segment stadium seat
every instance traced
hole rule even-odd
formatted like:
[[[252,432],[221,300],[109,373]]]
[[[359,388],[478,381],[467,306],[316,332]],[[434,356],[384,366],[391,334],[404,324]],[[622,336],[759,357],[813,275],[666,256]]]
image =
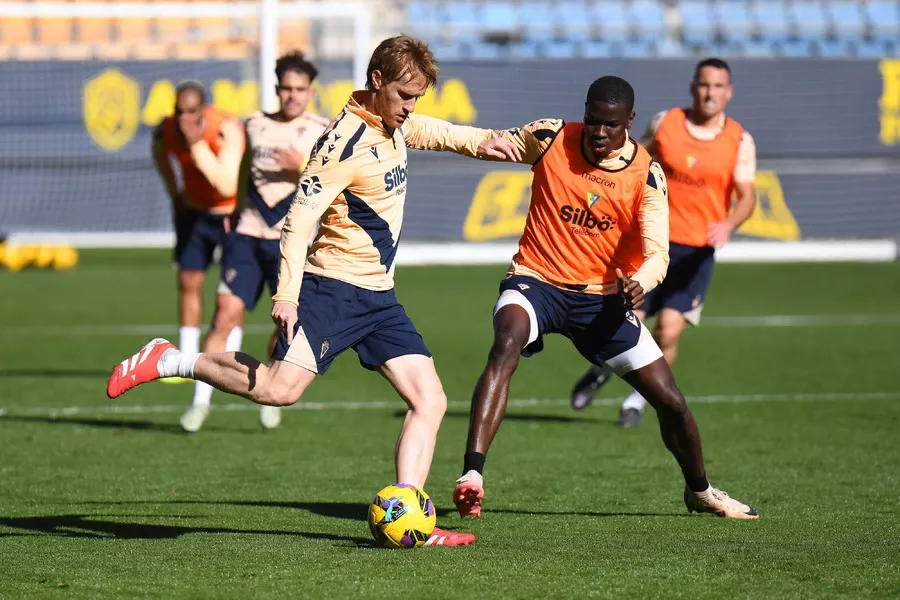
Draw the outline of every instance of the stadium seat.
[[[464,55],[463,51],[465,49],[459,44],[441,42],[432,44],[430,46],[435,56],[440,60],[460,60]]]
[[[49,46],[53,46],[70,43],[73,38],[73,23],[72,19],[66,18],[42,18],[36,20],[37,43]]]
[[[715,4],[715,17],[726,39],[733,42],[744,42],[750,39],[753,34],[754,26],[753,21],[746,2],[735,0],[725,0]]]
[[[880,59],[888,55],[886,45],[883,40],[876,40],[870,41],[862,39],[856,42],[855,47],[855,53],[857,57],[864,58]]]
[[[762,0],[755,3],[751,13],[754,19],[754,23],[760,32],[762,39],[776,42],[780,42],[788,38],[791,32],[791,26],[784,2],[768,0]]]
[[[608,58],[618,55],[618,50],[617,45],[610,42],[602,41],[590,41],[580,44],[580,54],[586,58]]]
[[[161,42],[179,42],[183,41],[187,42],[190,38],[190,34],[191,28],[189,20],[184,18],[159,18],[154,20],[155,39]]]
[[[521,59],[534,59],[540,57],[540,47],[537,42],[530,40],[524,40],[522,42],[512,45],[510,49],[510,54],[512,58]]]
[[[480,41],[481,13],[481,6],[472,1],[460,1],[443,4],[441,20],[445,23],[451,41],[463,43],[474,43]]]
[[[83,44],[102,43],[108,43],[111,39],[111,20],[106,18],[87,18],[75,20],[78,42]]]
[[[34,21],[30,18],[9,17],[0,20],[0,39],[5,46],[10,46],[32,43],[34,34]]]
[[[827,16],[836,37],[844,39],[849,39],[858,40],[864,37],[866,26],[862,8],[858,2],[846,0],[833,1],[828,4],[826,11]]]
[[[652,40],[631,40],[620,44],[620,55],[624,58],[648,58],[656,54],[656,50],[655,45]]]
[[[815,55],[825,58],[844,58],[851,57],[854,53],[853,43],[847,39],[840,39],[836,40],[828,39],[821,39],[814,43],[814,51]]]
[[[573,58],[577,53],[577,43],[566,41],[552,41],[546,43],[541,46],[541,53],[544,57],[552,59],[566,59]]]
[[[658,39],[664,36],[666,32],[666,19],[664,9],[662,4],[655,0],[637,0],[627,5],[637,36],[644,39]]]
[[[688,51],[683,44],[674,41],[668,38],[664,37],[656,45],[656,55],[662,58],[682,58],[688,56]]]
[[[420,1],[408,2],[406,13],[406,19],[409,24],[417,30],[433,30],[440,26],[443,22],[444,12],[437,10],[437,6],[434,2]]]
[[[604,0],[594,6],[591,19],[596,25],[600,39],[608,41],[624,41],[631,38],[632,17],[626,9],[626,5],[617,0]]]
[[[592,16],[585,2],[581,1],[563,1],[556,5],[555,16],[559,23],[563,32],[564,38],[570,41],[583,41],[588,40],[591,36],[591,32],[593,27]]]
[[[871,32],[873,37],[879,40],[893,40],[900,36],[900,8],[895,0],[870,0],[866,6],[866,15],[868,19]]]
[[[677,4],[683,41],[692,45],[707,44],[716,38],[716,28],[713,19],[713,12],[710,3],[700,0],[685,0]]]
[[[814,0],[796,0],[790,4],[789,12],[794,32],[798,39],[813,40],[819,40],[825,37],[828,32],[828,23],[824,9],[820,1]]]
[[[496,60],[504,57],[506,48],[498,44],[480,42],[472,44],[469,48],[468,57],[479,60]]]
[[[151,40],[151,29],[152,23],[146,19],[132,18],[127,18],[123,19],[118,19],[114,21],[114,31],[117,33],[115,39],[121,42],[133,42],[139,44]]]
[[[542,2],[526,1],[521,6],[519,10],[519,21],[523,29],[524,39],[536,42],[548,41],[553,38],[554,33],[555,17],[552,6],[549,2]]]
[[[781,56],[793,58],[803,58],[811,56],[811,46],[809,41],[805,40],[792,40],[786,39],[777,44],[778,49]]]
[[[489,35],[505,34],[510,36],[517,32],[519,25],[519,13],[511,2],[490,1],[484,4],[481,15],[481,25],[482,31]]]
[[[749,58],[768,58],[775,55],[775,50],[771,42],[751,40],[746,40],[740,44],[743,55]]]

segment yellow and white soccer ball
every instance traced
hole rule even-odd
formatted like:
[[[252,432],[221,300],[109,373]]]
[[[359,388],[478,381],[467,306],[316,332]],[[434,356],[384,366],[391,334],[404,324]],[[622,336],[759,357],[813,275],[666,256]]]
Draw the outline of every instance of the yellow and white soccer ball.
[[[378,546],[385,548],[412,548],[422,546],[428,539],[432,533],[436,523],[436,512],[432,501],[424,491],[413,485],[398,483],[384,488],[375,496],[369,508],[368,519],[370,530]]]

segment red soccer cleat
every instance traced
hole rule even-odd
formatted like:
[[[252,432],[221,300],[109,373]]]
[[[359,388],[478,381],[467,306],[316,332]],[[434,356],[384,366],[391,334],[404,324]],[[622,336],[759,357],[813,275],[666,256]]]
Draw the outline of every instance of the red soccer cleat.
[[[170,349],[176,349],[175,345],[161,337],[152,340],[130,359],[126,359],[114,368],[107,386],[107,396],[111,399],[118,397],[138,385],[161,378],[158,367],[161,356]]]
[[[457,485],[453,493],[453,500],[459,512],[461,518],[468,516],[472,516],[477,518],[481,518],[481,505],[484,495],[482,476],[475,471],[471,471],[456,481]]]
[[[423,546],[458,546],[471,545],[476,541],[476,537],[472,534],[466,533],[459,533],[445,530],[435,527],[431,535]]]

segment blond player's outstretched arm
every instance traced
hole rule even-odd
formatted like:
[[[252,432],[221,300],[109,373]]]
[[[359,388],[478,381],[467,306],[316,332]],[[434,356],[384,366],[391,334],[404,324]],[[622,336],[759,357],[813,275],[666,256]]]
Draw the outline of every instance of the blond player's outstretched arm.
[[[515,147],[497,131],[453,124],[433,117],[418,115],[410,115],[401,129],[408,148],[421,150],[446,151],[484,160],[490,160],[520,162],[522,159]]]
[[[667,272],[669,261],[669,209],[665,176],[659,164],[654,161],[651,164],[638,215],[643,245],[643,263],[631,278],[640,284],[646,294],[662,282]]]
[[[242,126],[236,120],[225,120],[220,127],[221,147],[218,156],[214,153],[206,141],[202,139],[190,145],[190,152],[195,164],[218,193],[226,197],[234,196],[238,188],[240,165],[244,154],[245,136]]]
[[[551,118],[553,119],[542,119],[529,123],[525,126],[511,129],[501,132],[502,137],[512,142],[516,146],[522,157],[522,162],[529,164],[535,164],[552,144],[558,134],[566,124],[562,119]]]

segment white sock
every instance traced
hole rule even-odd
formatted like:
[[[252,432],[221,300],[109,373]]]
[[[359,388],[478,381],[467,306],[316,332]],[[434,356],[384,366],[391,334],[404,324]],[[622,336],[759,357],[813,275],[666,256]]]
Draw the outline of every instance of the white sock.
[[[171,349],[163,353],[159,361],[158,368],[161,378],[172,377],[176,377],[193,378],[193,373],[194,365],[199,357],[198,353],[188,353],[179,351],[174,349]]]
[[[192,405],[196,407],[209,407],[214,388],[205,382],[197,381],[195,385],[195,389],[192,402]]]
[[[237,326],[232,329],[226,340],[225,352],[236,352],[240,350],[242,343],[243,331],[240,326]]]
[[[199,327],[181,327],[179,332],[180,336],[179,349],[183,352],[190,354],[197,354],[200,350],[200,340],[201,332]]]
[[[643,412],[646,402],[646,400],[636,391],[632,391],[622,404],[622,410],[635,409]]]

